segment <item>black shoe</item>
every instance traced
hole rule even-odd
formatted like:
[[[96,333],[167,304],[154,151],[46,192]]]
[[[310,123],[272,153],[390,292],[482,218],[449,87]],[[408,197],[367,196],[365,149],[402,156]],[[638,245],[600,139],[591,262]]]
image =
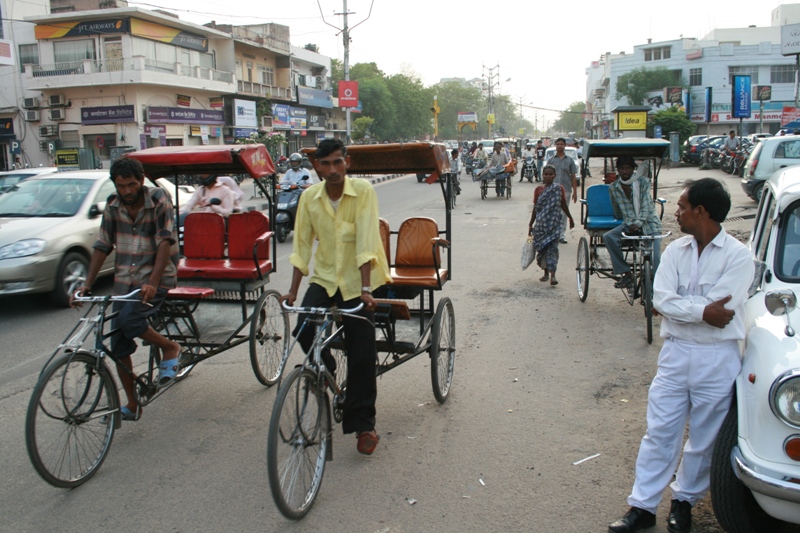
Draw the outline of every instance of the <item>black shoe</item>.
[[[671,507],[669,516],[667,522],[667,528],[670,533],[689,533],[691,530],[691,524],[692,520],[691,511],[692,508],[690,503],[673,499],[671,502]]]
[[[629,511],[620,519],[609,525],[609,533],[632,533],[639,530],[653,527],[656,522],[656,518],[654,514],[637,507],[631,507]]]

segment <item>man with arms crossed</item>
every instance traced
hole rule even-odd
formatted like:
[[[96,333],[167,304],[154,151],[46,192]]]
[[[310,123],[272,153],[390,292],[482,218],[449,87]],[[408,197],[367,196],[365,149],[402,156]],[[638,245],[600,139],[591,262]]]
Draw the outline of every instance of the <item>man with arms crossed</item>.
[[[546,164],[554,166],[556,170],[556,176],[555,183],[562,185],[565,191],[568,203],[571,196],[573,203],[577,203],[577,179],[576,181],[577,166],[572,158],[565,153],[566,141],[564,138],[558,138],[555,143],[556,149],[555,155],[548,160]],[[562,213],[561,232],[559,242],[563,244],[567,243],[565,234],[567,221],[566,215]]]
[[[174,221],[174,212],[169,195],[159,187],[149,188],[144,186],[144,174],[141,162],[128,158],[115,160],[110,169],[110,177],[115,185],[117,193],[109,197],[103,216],[98,239],[95,243],[86,281],[77,291],[82,295],[89,294],[96,277],[108,254],[116,248],[114,295],[125,295],[139,288],[141,301],[113,303],[113,311],[120,313],[113,320],[112,328],[120,330],[111,337],[111,356],[129,369],[133,368],[130,356],[136,351],[137,345],[134,339],[139,338],[158,347],[162,354],[158,381],[159,385],[165,385],[176,376],[179,365],[180,345],[163,337],[149,325],[148,318],[156,314],[164,300],[169,289],[175,287],[178,261],[178,243]],[[143,410],[136,400],[134,378],[118,366],[118,374],[127,398],[127,404],[121,407],[122,420],[138,420]],[[80,302],[75,302],[71,297],[71,305],[80,307]]]
[[[754,274],[754,265],[747,248],[725,232],[721,225],[730,209],[730,196],[721,183],[711,177],[689,182],[681,195],[675,215],[681,230],[687,235],[671,243],[664,252],[654,282],[654,308],[662,315],[661,336],[664,342],[658,361],[657,373],[649,389],[647,415],[647,431],[641,442],[636,465],[635,481],[628,502],[631,508],[622,518],[609,526],[610,533],[629,533],[655,525],[655,513],[665,488],[670,484],[672,499],[667,528],[670,533],[688,533],[691,529],[691,509],[706,493],[710,484],[710,465],[715,439],[731,404],[734,381],[741,368],[739,343],[744,337],[744,306]],[[687,418],[689,422],[689,435],[676,473]]]
[[[357,433],[357,448],[360,453],[370,456],[380,440],[375,431],[376,371],[376,346],[374,322],[375,301],[372,296],[372,290],[392,281],[379,232],[378,203],[376,193],[367,180],[345,176],[350,160],[345,147],[339,140],[325,139],[318,146],[313,163],[321,182],[310,187],[301,195],[295,227],[295,236],[290,261],[294,267],[290,291],[283,297],[290,306],[294,304],[302,278],[308,274],[314,242],[318,240],[314,260],[314,272],[302,302],[302,307],[326,307],[353,308],[364,302],[364,307],[358,314],[368,320],[344,316],[344,341],[347,358],[347,392],[343,413],[343,433]],[[294,333],[306,354],[313,343],[314,330],[307,327],[298,332],[306,316],[300,314]],[[336,366],[329,353],[324,353],[325,365],[334,372]]]

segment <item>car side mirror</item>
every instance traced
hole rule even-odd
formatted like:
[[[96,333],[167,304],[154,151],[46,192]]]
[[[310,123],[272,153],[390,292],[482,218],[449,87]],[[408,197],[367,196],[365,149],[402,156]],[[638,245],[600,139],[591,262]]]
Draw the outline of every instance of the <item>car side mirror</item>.
[[[95,218],[99,216],[104,212],[106,205],[106,201],[102,201],[92,205],[89,212],[89,218]]]
[[[787,325],[785,330],[785,334],[790,337],[794,337],[795,333],[789,321],[789,313],[796,308],[797,302],[797,298],[793,291],[786,289],[777,289],[768,292],[765,296],[765,304],[769,312],[774,316],[779,316],[786,315],[787,319]]]

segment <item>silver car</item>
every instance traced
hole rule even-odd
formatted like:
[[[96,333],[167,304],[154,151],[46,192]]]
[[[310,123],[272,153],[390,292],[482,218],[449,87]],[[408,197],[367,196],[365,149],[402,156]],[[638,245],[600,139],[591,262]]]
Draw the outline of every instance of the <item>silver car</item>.
[[[54,302],[60,305],[68,305],[70,291],[79,280],[86,277],[93,244],[98,236],[101,218],[108,196],[116,191],[107,171],[74,171],[33,177],[19,183],[0,196],[0,295],[50,293]],[[115,254],[111,253],[102,267],[100,275],[113,273]]]

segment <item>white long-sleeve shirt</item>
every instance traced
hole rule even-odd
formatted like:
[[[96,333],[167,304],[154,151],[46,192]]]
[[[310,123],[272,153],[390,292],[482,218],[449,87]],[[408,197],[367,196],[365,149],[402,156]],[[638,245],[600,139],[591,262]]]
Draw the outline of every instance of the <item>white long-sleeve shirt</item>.
[[[227,176],[217,176],[217,182],[230,188],[233,194],[234,206],[234,210],[241,210],[241,203],[244,199],[245,194],[238,184],[234,178]]]
[[[707,245],[699,257],[697,241],[691,236],[685,236],[671,243],[663,253],[654,281],[654,308],[663,316],[660,335],[665,338],[673,337],[677,339],[702,344],[708,344],[731,340],[741,340],[745,338],[744,319],[744,306],[749,288],[754,276],[754,264],[747,247],[729,235],[722,228],[716,237]],[[730,295],[732,299],[724,307],[735,311],[735,315],[729,324],[723,328],[716,328],[704,322],[702,317],[706,305]]]
[[[198,212],[213,212],[228,217],[233,210],[234,204],[234,195],[230,188],[225,185],[217,183],[213,188],[202,186],[197,188],[192,196],[187,203],[182,206],[181,212],[190,212],[194,210]],[[211,205],[207,202],[213,198],[217,198],[221,201],[220,205]]]

